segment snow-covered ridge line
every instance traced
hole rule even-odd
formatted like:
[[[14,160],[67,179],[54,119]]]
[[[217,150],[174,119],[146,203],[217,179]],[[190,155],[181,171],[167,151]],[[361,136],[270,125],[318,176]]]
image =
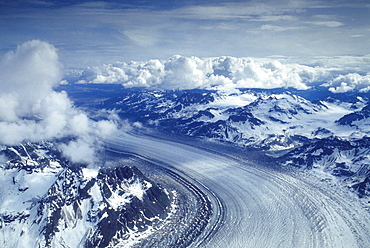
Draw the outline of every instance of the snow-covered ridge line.
[[[370,195],[370,137],[365,137],[361,139],[350,141],[331,137],[329,138],[321,139],[302,146],[291,151],[277,159],[277,162],[283,167],[295,167],[305,170],[309,170],[314,174],[320,177],[324,180],[330,181],[334,184],[342,185],[343,188],[347,188],[356,193],[360,198],[369,199]]]
[[[283,167],[297,167],[311,170],[315,172],[322,172],[321,177],[336,180],[344,187],[349,187],[361,197],[369,197],[369,164],[368,160],[370,153],[368,149],[360,149],[361,145],[367,147],[367,140],[370,135],[369,123],[369,98],[364,94],[325,94],[322,98],[319,91],[305,92],[307,99],[294,93],[281,90],[240,90],[240,92],[231,94],[214,91],[202,90],[167,91],[137,90],[125,90],[121,95],[103,102],[99,107],[115,110],[122,119],[128,119],[134,122],[136,127],[153,127],[165,132],[176,135],[180,133],[189,136],[235,144],[252,149],[276,158],[275,163]],[[320,151],[320,144],[328,144],[326,153]]]
[[[354,72],[342,74],[329,68],[316,66],[314,67],[292,63],[286,63],[271,59],[239,58],[225,56],[213,58],[183,57],[185,56],[176,55],[165,61],[154,59],[142,62],[138,61],[132,61],[128,63],[122,62],[117,62],[113,64],[105,64],[100,66],[88,67],[80,71],[72,71],[66,77],[64,83],[72,83],[83,84],[87,83],[104,84],[121,84],[127,88],[138,87],[168,89],[213,89],[225,91],[234,91],[238,88],[263,88],[267,89],[278,88],[293,88],[302,90],[306,90],[314,86],[323,86],[328,88],[328,90],[336,93],[356,90],[366,92],[370,91],[370,75],[359,72]]]
[[[166,192],[155,183],[146,178],[136,167],[121,165],[115,167],[93,168],[86,168],[69,164],[66,160],[61,157],[61,153],[50,143],[45,142],[37,144],[30,143],[9,147],[2,147],[0,151],[1,160],[0,167],[0,245],[4,247],[62,247],[77,247],[82,244],[86,247],[92,247],[113,245],[118,243],[137,242],[142,235],[150,235],[153,226],[158,224],[166,218],[171,207],[170,199]]]
[[[155,126],[161,129],[171,132],[179,132],[191,136],[203,137],[246,145],[269,150],[280,150],[290,148],[302,144],[306,140],[335,136],[347,139],[357,139],[369,134],[367,114],[368,99],[357,96],[348,97],[345,101],[329,97],[311,101],[290,92],[275,93],[266,91],[245,90],[238,93],[230,94],[205,90],[201,91],[190,90],[184,91],[160,91],[138,90],[123,92],[121,96],[113,98],[102,103],[100,108],[115,109],[122,119],[129,119],[133,121],[138,121],[145,125]]]

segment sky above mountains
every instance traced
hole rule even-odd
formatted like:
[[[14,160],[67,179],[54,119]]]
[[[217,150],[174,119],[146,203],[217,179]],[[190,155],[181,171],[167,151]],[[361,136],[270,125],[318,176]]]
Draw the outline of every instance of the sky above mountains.
[[[248,57],[298,58],[302,61],[309,58],[320,56],[362,56],[370,54],[370,3],[365,0],[350,1],[346,0],[321,0],[317,1],[295,0],[269,0],[225,1],[217,0],[195,1],[165,1],[161,0],[147,1],[44,1],[40,0],[18,1],[10,1],[0,0],[0,48],[1,55],[28,40],[37,39],[51,43],[57,48],[61,61],[66,68],[82,68],[86,66],[118,61],[147,60],[152,58],[167,59],[175,54],[203,57],[223,56]]]
[[[234,92],[239,88],[294,88],[302,90],[322,85],[335,93],[354,91],[370,92],[370,5],[367,0],[349,1],[268,0],[232,1],[211,0],[199,1],[166,1],[160,0],[144,1],[68,1],[18,0],[10,1],[0,0],[0,144],[14,145],[26,140],[37,142],[43,140],[73,137],[73,139],[59,146],[67,157],[76,162],[94,163],[95,147],[99,147],[98,140],[116,130],[117,116],[113,113],[105,113],[105,120],[93,121],[82,110],[75,108],[65,92],[58,92],[53,89],[61,82],[90,83],[112,83],[121,84],[125,87],[142,87],[166,89],[190,89],[194,88],[211,89]]]

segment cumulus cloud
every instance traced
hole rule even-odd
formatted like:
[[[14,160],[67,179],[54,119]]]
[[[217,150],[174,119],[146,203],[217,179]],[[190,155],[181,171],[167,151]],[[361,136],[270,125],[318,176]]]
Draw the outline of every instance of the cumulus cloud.
[[[162,87],[167,88],[177,88],[181,89],[186,88],[201,88],[207,85],[207,75],[212,72],[212,66],[210,62],[206,60],[202,60],[196,57],[192,57],[190,58],[177,55],[172,57],[167,61],[165,63],[165,75],[163,79]]]
[[[75,82],[80,83],[95,83],[122,84],[125,88],[140,87],[167,89],[192,89],[196,88],[205,89],[216,89],[220,90],[242,88],[285,88],[308,89],[316,82],[330,79],[330,73],[325,68],[312,67],[296,64],[283,64],[276,60],[260,60],[249,58],[222,57],[212,58],[187,57],[176,55],[165,61],[155,60],[150,60],[146,62],[131,62],[129,63],[119,62],[112,64],[86,68]]]
[[[55,47],[45,42],[34,40],[18,46],[16,50],[6,53],[0,62],[0,97],[13,101],[12,105],[7,106],[7,118],[12,117],[23,117],[33,113],[40,107],[40,101],[46,97],[59,82],[62,75],[61,65],[58,60],[58,56]]]
[[[301,90],[306,90],[314,86],[323,86],[335,93],[357,90],[361,92],[369,92],[369,74],[361,75],[352,71],[362,71],[366,69],[365,63],[368,56],[359,58],[347,57],[338,57],[334,59],[323,58],[315,62],[311,62],[312,66],[283,62],[271,59],[239,58],[227,56],[208,58],[188,57],[177,55],[163,61],[154,59],[144,62],[132,62],[128,63],[120,62],[93,67],[88,67],[77,75],[75,71],[70,83],[77,83],[121,84],[127,88],[140,87],[160,89],[206,89],[232,92],[240,88],[260,88],[264,89],[281,88],[293,88]],[[2,118],[12,118],[15,113],[9,112]],[[342,76],[338,73],[347,73]],[[334,63],[338,67],[333,67]]]
[[[60,147],[66,157],[67,157],[72,161],[76,163],[83,163],[92,164],[97,161],[96,160],[95,147],[93,146],[92,145],[90,141],[87,141],[83,139],[79,138],[80,139],[74,140],[72,141],[67,144],[61,144]]]
[[[370,75],[368,74],[363,76],[357,73],[350,73],[346,75],[340,75],[336,77],[332,80],[322,86],[330,87],[329,88],[329,90],[334,93],[342,93],[350,91],[358,90],[360,92],[369,92],[370,88]]]
[[[24,141],[39,142],[43,140],[54,140],[69,137],[69,142],[59,146],[65,155],[75,162],[93,163],[95,156],[97,142],[97,138],[109,135],[115,128],[114,121],[104,120],[100,122],[94,122],[82,111],[75,108],[65,92],[57,92],[52,89],[59,84],[62,76],[62,67],[59,62],[56,48],[48,43],[37,40],[33,40],[18,46],[16,50],[7,53],[0,61],[0,110],[0,143],[6,145],[15,145]]]
[[[268,89],[275,88],[288,88],[290,87],[298,89],[308,89],[309,87],[306,83],[312,81],[306,76],[310,77],[314,75],[304,75],[307,74],[315,74],[317,71],[307,69],[303,68],[288,67],[282,64],[278,61],[257,61],[252,59],[248,59],[227,57],[222,57],[214,60],[214,71],[216,75],[227,75],[231,80],[232,85],[237,88],[264,88]],[[300,74],[302,71],[304,74]],[[305,73],[309,71],[310,73]]]

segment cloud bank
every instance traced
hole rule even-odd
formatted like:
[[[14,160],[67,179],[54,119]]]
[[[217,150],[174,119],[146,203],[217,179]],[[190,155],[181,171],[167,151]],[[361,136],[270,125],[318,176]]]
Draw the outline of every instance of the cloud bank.
[[[360,92],[369,92],[370,88],[370,74],[365,75],[361,75],[357,73],[351,73],[344,75],[340,75],[336,77],[333,80],[323,85],[329,87],[329,90],[334,93],[343,93],[356,90]]]
[[[32,40],[21,45],[14,51],[8,52],[0,61],[0,114],[0,143],[6,145],[16,145],[24,141],[39,142],[45,140],[54,140],[69,137],[68,142],[60,146],[65,156],[78,163],[93,163],[95,159],[95,148],[98,142],[97,138],[107,135],[115,128],[114,123],[106,120],[101,122],[94,122],[82,111],[75,108],[65,92],[57,92],[52,89],[58,85],[62,77],[62,67],[59,62],[56,48],[49,43],[36,40]]]
[[[74,71],[67,76],[67,81],[71,83],[84,84],[88,83],[97,84],[121,84],[127,88],[139,87],[170,90],[175,89],[189,89],[234,90],[240,88],[258,88],[262,89],[285,88],[292,88],[300,90],[306,90],[316,86],[327,87],[332,93],[342,93],[350,91],[368,92],[370,88],[370,74],[352,72],[358,70],[363,72],[363,68],[355,65],[362,65],[363,61],[353,61],[354,65],[348,63],[338,68],[331,66],[329,62],[325,64],[313,63],[313,66],[303,65],[296,63],[286,63],[271,59],[241,58],[226,56],[211,58],[188,57],[176,55],[164,61],[153,59],[145,62],[133,61],[127,63],[121,62],[86,68],[79,72]]]
[[[95,67],[89,67],[80,72],[79,76],[67,80],[76,83],[121,84],[126,88],[139,87],[166,89],[192,89],[196,88],[205,89],[216,89],[221,90],[241,88],[262,88],[266,89],[277,88],[295,88],[300,90],[304,90],[309,88],[316,83],[331,80],[332,76],[328,69],[317,67],[312,67],[296,64],[283,64],[279,61],[270,59],[262,60],[247,58],[226,57],[208,58],[188,57],[177,55],[165,61],[155,60],[150,60],[146,62],[129,62],[131,63],[118,62]]]

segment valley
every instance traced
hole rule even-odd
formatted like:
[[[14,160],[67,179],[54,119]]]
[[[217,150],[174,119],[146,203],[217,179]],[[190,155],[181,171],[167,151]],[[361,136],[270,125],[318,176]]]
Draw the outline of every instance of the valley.
[[[306,177],[302,178],[257,166],[251,166],[245,161],[224,156],[180,143],[158,139],[142,135],[127,133],[120,133],[106,140],[108,147],[120,151],[128,151],[152,160],[161,162],[165,168],[183,173],[192,180],[201,183],[206,188],[217,198],[221,205],[216,204],[213,196],[213,206],[221,206],[214,209],[213,215],[205,232],[211,235],[201,235],[192,243],[191,247],[221,247],[357,247],[366,247],[370,241],[367,234],[370,230],[367,222],[369,214],[354,195],[342,195],[341,191],[331,187],[317,179]],[[222,222],[216,221],[219,215],[223,215]],[[213,232],[215,226],[217,231]]]

